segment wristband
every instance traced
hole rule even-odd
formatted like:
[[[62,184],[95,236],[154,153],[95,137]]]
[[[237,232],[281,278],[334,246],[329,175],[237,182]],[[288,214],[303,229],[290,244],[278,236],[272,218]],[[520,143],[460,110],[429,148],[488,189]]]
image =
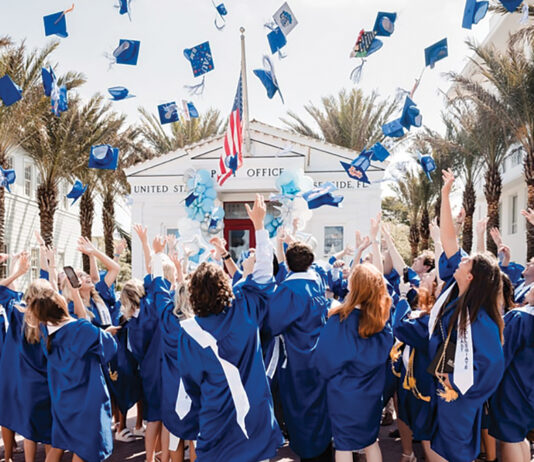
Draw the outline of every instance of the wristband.
[[[231,257],[230,253],[225,254],[227,255],[222,256],[222,260],[227,260],[231,258]]]
[[[119,257],[122,255],[119,253],[114,253],[114,257]]]

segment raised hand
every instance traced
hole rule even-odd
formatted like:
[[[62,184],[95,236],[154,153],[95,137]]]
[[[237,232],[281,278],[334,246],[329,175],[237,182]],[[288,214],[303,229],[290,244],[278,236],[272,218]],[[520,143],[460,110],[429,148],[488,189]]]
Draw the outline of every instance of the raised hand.
[[[84,254],[89,256],[93,255],[96,251],[97,250],[95,246],[93,245],[91,241],[84,237],[80,237],[78,240],[78,245],[77,250]]]
[[[115,243],[114,248],[114,254],[119,256],[123,253],[127,246],[126,240],[125,239],[121,239],[121,240]]]
[[[221,260],[222,256],[226,254],[226,241],[223,239],[219,237],[214,237],[208,242],[215,247],[215,255],[217,260]]]
[[[137,234],[142,243],[147,242],[148,242],[148,238],[147,227],[139,224],[135,224],[133,227],[134,232]]]
[[[530,224],[534,225],[534,210],[530,208],[526,209],[528,210],[521,210],[521,213],[526,219]]]
[[[168,248],[168,250],[169,254],[175,251],[177,242],[176,236],[173,234],[168,234],[166,237],[166,241]]]
[[[163,252],[165,248],[165,240],[160,236],[156,236],[153,241],[153,246],[152,244],[153,249],[156,254],[159,253]]]
[[[462,207],[459,212],[456,218],[456,224],[460,226],[464,223],[466,216],[465,208],[463,207]]]
[[[485,234],[489,217],[486,217],[479,220],[476,225],[476,232],[479,236],[483,236]]]
[[[494,227],[490,229],[489,232],[495,244],[498,248],[502,246],[503,244],[501,233],[497,227]]]
[[[35,238],[39,246],[45,246],[45,243],[41,235],[39,230],[35,230],[34,233]]]
[[[455,179],[454,175],[451,169],[447,169],[449,170],[442,170],[442,176],[443,182],[442,191],[442,195],[449,195],[452,189],[453,184]]]
[[[256,194],[256,198],[252,210],[248,204],[244,204],[248,215],[254,226],[255,230],[259,230],[264,229],[264,220],[266,213],[266,207],[263,196],[259,194]]]
[[[51,246],[45,246],[43,249],[45,259],[49,268],[55,268],[56,264],[55,257],[56,259],[56,253],[55,249]]]
[[[30,257],[28,252],[27,251],[23,251],[23,252],[19,254],[16,265],[16,275],[21,276],[25,274],[29,271],[30,267]]]
[[[357,249],[360,252],[362,252],[366,250],[371,244],[371,240],[369,236],[365,236],[364,238],[360,240],[360,244]]]
[[[370,229],[370,237],[372,243],[376,240],[380,227],[381,221],[381,212],[379,212],[376,216],[375,218],[371,218]]]
[[[438,225],[437,224],[437,220],[435,217],[430,223],[430,234],[431,238],[434,243],[440,242],[440,229]]]

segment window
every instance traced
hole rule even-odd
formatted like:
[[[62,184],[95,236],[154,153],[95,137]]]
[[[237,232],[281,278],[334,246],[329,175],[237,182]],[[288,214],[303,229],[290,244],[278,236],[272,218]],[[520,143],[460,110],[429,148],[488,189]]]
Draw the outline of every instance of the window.
[[[40,259],[39,248],[35,247],[31,249],[31,280],[34,280],[39,278],[40,263]]]
[[[25,195],[31,197],[32,195],[32,180],[33,174],[31,165],[26,165],[24,171],[24,191]]]
[[[14,160],[13,156],[8,156],[7,159],[7,168],[9,169],[13,169],[14,167]]]
[[[518,148],[511,153],[510,158],[511,163],[511,167],[514,167],[523,163],[523,150],[522,148]]]
[[[248,219],[248,215],[245,208],[244,204],[247,203],[252,209],[254,202],[224,202],[225,219]],[[275,201],[271,201],[266,203],[267,213],[268,213],[274,216],[278,216],[281,214],[274,207],[282,205]]]
[[[329,255],[339,252],[343,250],[343,226],[325,226],[324,231],[324,254]]]
[[[9,265],[8,266],[9,260],[8,258],[7,260],[1,263],[0,266],[0,277],[5,279],[8,275],[8,271]],[[0,249],[2,253],[9,254],[9,246],[10,245],[6,244],[3,249]]]
[[[502,160],[501,167],[501,174],[503,174],[507,171],[506,170],[507,159],[506,158]]]
[[[509,222],[509,234],[513,234],[517,233],[518,221],[518,195],[514,195],[510,197]]]
[[[166,233],[166,235],[174,235],[177,239],[180,237],[180,233],[178,228],[167,228]]]

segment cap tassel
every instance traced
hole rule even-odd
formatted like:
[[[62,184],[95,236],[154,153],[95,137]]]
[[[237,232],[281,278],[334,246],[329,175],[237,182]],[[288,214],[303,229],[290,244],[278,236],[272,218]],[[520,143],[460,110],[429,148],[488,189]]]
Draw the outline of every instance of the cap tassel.
[[[203,75],[202,80],[199,84],[193,85],[184,85],[184,86],[188,91],[190,95],[202,95],[205,87],[205,75],[204,77]]]
[[[109,60],[109,64],[108,69],[109,70],[114,67],[112,66],[117,63],[117,59],[123,52],[129,48],[130,44],[128,41],[125,41],[117,47],[112,53],[113,54],[105,53],[104,52],[104,57]]]
[[[365,63],[366,63],[366,60],[362,58],[361,60],[361,64],[353,69],[350,75],[350,78],[353,83],[358,84],[360,81]]]
[[[521,17],[519,23],[524,26],[525,25],[527,25],[529,21],[529,7],[526,1],[523,1],[522,7],[521,10]]]
[[[75,7],[75,6],[74,2],[71,7],[71,8],[68,9],[63,11],[61,15],[58,17],[54,23],[54,24],[58,24],[64,16],[68,13],[73,11]]]

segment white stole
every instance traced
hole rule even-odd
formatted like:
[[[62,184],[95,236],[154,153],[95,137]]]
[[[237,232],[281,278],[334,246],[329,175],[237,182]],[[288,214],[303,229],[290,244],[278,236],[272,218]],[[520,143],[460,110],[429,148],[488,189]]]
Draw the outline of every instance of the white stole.
[[[3,305],[0,305],[0,316],[3,316],[5,321],[4,323],[5,327],[5,332],[7,333],[9,326],[9,322],[7,316],[7,314]]]
[[[237,422],[247,439],[249,439],[245,423],[245,418],[250,409],[250,404],[237,367],[219,356],[218,346],[215,338],[208,332],[202,329],[194,317],[181,322],[182,329],[189,335],[203,348],[211,348],[222,368],[226,378],[234,404],[236,411],[236,418]]]

